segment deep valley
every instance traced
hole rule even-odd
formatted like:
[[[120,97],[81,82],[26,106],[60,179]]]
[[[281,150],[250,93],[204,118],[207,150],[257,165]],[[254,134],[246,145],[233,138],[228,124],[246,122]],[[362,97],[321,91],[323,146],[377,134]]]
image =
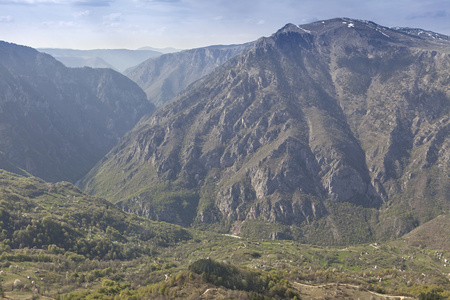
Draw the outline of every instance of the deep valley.
[[[151,50],[91,51],[89,55],[109,57],[123,74],[98,61],[102,68],[68,67],[50,55],[25,46],[0,42],[0,298],[11,299],[448,299],[450,295],[450,37],[429,31],[409,28],[388,28],[369,21],[339,18],[301,25],[287,24],[272,35],[240,45],[219,45],[162,54]],[[88,55],[84,52],[51,50],[62,57]],[[125,70],[124,66],[149,57],[145,61]],[[92,64],[93,60],[77,59],[77,63]]]

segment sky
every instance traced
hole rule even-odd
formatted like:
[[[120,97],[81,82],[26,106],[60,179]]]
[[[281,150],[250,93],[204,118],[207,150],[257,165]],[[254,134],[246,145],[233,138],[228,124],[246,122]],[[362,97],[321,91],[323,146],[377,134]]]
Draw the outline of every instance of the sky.
[[[373,21],[380,25],[391,27],[415,27],[450,35],[450,0],[216,0],[0,0],[0,40],[36,48],[109,49],[136,49],[146,46],[158,48],[172,47],[179,49],[188,49],[220,44],[239,44],[255,40],[263,36],[269,36],[288,23],[301,24],[338,17],[346,17]]]

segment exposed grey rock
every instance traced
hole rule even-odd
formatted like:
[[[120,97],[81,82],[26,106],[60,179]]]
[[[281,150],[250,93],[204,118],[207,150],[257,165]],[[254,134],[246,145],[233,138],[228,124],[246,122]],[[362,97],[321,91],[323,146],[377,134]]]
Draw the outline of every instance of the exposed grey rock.
[[[332,239],[343,241],[352,229],[344,224],[356,218],[364,240],[376,235],[397,236],[440,213],[449,211],[449,118],[450,50],[449,43],[424,39],[406,32],[388,28],[369,22],[346,19],[334,19],[300,26],[289,24],[270,37],[260,39],[250,48],[195,83],[191,87],[161,109],[149,120],[129,133],[83,181],[84,188],[99,195],[122,200],[136,191],[134,187],[145,188],[149,182],[160,184],[167,180],[192,191],[202,190],[207,182],[214,181],[214,189],[208,201],[200,200],[196,214],[198,223],[218,215],[233,224],[255,219],[301,226],[305,237],[313,224],[326,227]],[[110,174],[121,174],[113,184],[104,181]]]

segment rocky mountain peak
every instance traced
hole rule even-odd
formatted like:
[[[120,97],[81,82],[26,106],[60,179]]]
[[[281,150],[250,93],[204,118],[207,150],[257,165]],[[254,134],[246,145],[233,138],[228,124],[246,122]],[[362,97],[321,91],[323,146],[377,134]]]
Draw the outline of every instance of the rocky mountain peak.
[[[252,47],[238,55],[196,83],[161,109],[149,120],[129,133],[83,181],[84,188],[99,195],[116,199],[122,208],[152,218],[184,224],[230,222],[236,231],[255,220],[278,222],[287,226],[301,226],[305,240],[310,227],[325,226],[334,240],[342,242],[360,234],[366,240],[375,235],[393,236],[402,234],[434,214],[427,203],[433,202],[438,211],[449,209],[448,186],[448,136],[449,93],[448,88],[450,58],[443,52],[438,52],[440,45],[368,22],[348,19],[334,19],[299,26],[288,24],[270,37],[258,39]],[[350,219],[371,232],[350,233],[343,222],[351,217]],[[393,217],[388,213],[407,206],[408,214]],[[434,175],[438,184],[434,189],[430,187],[429,177]]]
[[[310,35],[319,40],[332,40],[334,43],[353,44],[360,42],[365,43],[370,43],[378,47],[390,44],[398,44],[399,46],[418,47],[432,47],[440,51],[447,52],[450,45],[449,37],[444,35],[422,29],[395,27],[391,28],[379,25],[371,21],[361,20],[346,18],[336,18],[334,19],[319,21],[313,23],[300,25],[288,24],[278,31],[274,36],[289,32],[294,32],[306,35]]]

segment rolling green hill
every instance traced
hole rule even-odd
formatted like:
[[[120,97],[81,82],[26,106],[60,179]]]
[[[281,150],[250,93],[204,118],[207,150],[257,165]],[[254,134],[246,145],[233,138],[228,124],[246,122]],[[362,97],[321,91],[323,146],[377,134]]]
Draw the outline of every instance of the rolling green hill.
[[[403,239],[384,243],[362,244],[341,248],[313,246],[292,241],[241,238],[204,231],[187,230],[175,225],[148,220],[122,211],[108,201],[85,194],[68,182],[48,183],[34,177],[26,177],[0,170],[0,294],[10,299],[216,299],[224,298],[259,299],[340,299],[344,298],[379,299],[396,296],[415,297],[442,297],[420,299],[442,299],[449,296],[450,285],[445,260],[450,259],[450,251],[441,248],[437,234],[426,237],[427,246],[416,245],[414,237],[434,226],[432,222],[422,225]],[[445,227],[443,220],[437,222]]]
[[[191,239],[190,234],[184,229],[168,224],[158,223],[129,214],[123,212],[106,200],[86,195],[70,183],[66,182],[52,183],[47,183],[33,177],[25,177],[0,170],[0,226],[1,238],[0,244],[2,249],[20,249],[24,248],[53,249],[57,252],[72,252],[93,259],[127,259],[137,257],[150,250],[153,245],[170,245],[182,240]]]

